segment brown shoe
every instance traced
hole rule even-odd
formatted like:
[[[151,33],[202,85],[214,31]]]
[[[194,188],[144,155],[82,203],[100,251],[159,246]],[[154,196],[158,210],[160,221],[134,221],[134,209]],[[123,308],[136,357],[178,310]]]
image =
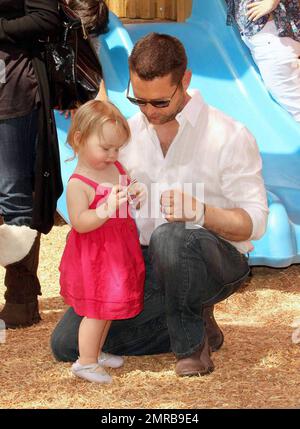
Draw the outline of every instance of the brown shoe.
[[[178,376],[196,376],[203,375],[211,373],[214,369],[214,365],[210,357],[210,348],[208,342],[207,335],[205,335],[204,343],[199,350],[195,352],[191,355],[185,358],[179,358],[176,364],[175,371]]]
[[[203,317],[205,324],[206,331],[208,339],[208,342],[212,352],[214,352],[220,349],[223,344],[224,340],[224,336],[223,333],[219,327],[214,317],[213,310],[214,312],[214,306],[209,306],[211,307],[206,307],[203,312]]]
[[[37,296],[41,294],[41,288],[37,273],[39,259],[40,237],[39,233],[25,226],[20,226],[2,225],[0,228],[0,261],[6,269],[4,282],[6,287],[5,298],[6,302],[0,313],[0,318],[4,321],[7,328],[29,327],[41,320],[39,313],[38,302]]]
[[[38,301],[33,302],[20,304],[6,302],[0,314],[0,319],[4,321],[6,328],[14,329],[24,327],[28,327],[40,322],[41,318],[39,314]]]

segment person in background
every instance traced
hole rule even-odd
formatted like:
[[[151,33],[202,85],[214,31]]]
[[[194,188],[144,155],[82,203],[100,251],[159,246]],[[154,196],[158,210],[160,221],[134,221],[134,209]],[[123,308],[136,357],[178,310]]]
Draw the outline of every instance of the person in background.
[[[98,36],[108,31],[109,15],[109,10],[104,0],[67,0],[68,5],[81,19],[86,31],[90,36],[97,50],[99,47]]]
[[[83,24],[86,31],[89,35],[95,49],[98,54],[100,45],[98,37],[99,35],[108,32],[109,14],[109,10],[104,0],[65,0],[68,5],[78,16],[82,21]],[[106,100],[106,96],[105,87],[104,81],[102,79],[97,98],[101,99]],[[76,110],[59,111],[64,115],[66,119],[70,116],[72,117]]]
[[[2,264],[6,270],[4,283],[6,287],[5,298],[6,302],[0,313],[0,318],[4,321],[7,328],[25,327],[40,322],[38,300],[41,290],[37,273],[39,257],[40,233],[48,233],[53,226],[57,200],[61,194],[63,189],[61,180],[59,154],[55,122],[53,112],[50,107],[50,100],[47,73],[43,58],[43,40],[59,31],[61,25],[57,0],[1,0],[0,5],[0,179],[0,212],[5,223],[0,226],[0,251]]]
[[[300,122],[300,7],[299,0],[262,0],[258,1],[248,0],[226,0],[228,7],[227,24],[231,25],[236,22],[242,38],[244,42],[250,50],[253,58],[257,65],[267,89],[276,101],[292,115],[297,122]]]

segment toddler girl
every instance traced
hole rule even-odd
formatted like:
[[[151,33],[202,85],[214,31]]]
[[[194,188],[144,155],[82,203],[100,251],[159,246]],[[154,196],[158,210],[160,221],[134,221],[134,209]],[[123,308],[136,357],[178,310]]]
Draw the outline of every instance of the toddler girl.
[[[60,264],[60,274],[61,294],[78,315],[84,316],[79,329],[79,359],[72,366],[72,373],[87,380],[102,383],[111,383],[111,376],[105,371],[104,366],[117,367],[123,365],[123,359],[117,356],[100,353],[110,326],[111,320],[132,318],[142,311],[143,305],[143,290],[145,274],[144,263],[135,222],[130,213],[128,202],[128,190],[129,180],[121,164],[117,161],[119,148],[125,144],[131,135],[127,122],[118,109],[112,103],[93,100],[80,107],[75,113],[69,133],[68,140],[78,158],[78,164],[68,183],[67,192],[67,203],[69,216],[72,227]],[[138,204],[143,198],[142,187],[136,182],[131,188],[131,193],[135,192],[135,200]]]

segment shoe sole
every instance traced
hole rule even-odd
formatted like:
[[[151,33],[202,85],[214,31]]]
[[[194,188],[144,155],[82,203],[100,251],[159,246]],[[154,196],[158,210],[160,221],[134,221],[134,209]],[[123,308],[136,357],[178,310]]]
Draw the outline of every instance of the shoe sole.
[[[112,383],[112,379],[108,380],[99,380],[91,379],[89,378],[78,374],[72,370],[72,376],[80,379],[83,380],[87,381],[91,383],[104,384],[110,384]]]
[[[177,372],[177,375],[183,377],[181,376],[186,376],[190,377],[195,376],[202,376],[207,375],[213,372],[214,371],[214,367],[210,367],[204,372],[183,372],[179,374]]]
[[[124,363],[123,363],[120,365],[113,365],[105,363],[105,364],[98,361],[98,363],[101,367],[105,368],[116,369],[120,368],[124,366]]]
[[[43,320],[41,318],[38,320],[36,319],[31,322],[31,323],[15,325],[7,324],[5,326],[6,329],[17,329],[30,327],[34,325],[39,323],[39,322]]]

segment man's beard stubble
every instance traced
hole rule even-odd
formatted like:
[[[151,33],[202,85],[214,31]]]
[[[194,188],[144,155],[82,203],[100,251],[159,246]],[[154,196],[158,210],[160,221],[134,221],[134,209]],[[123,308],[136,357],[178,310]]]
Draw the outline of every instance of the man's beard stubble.
[[[154,125],[162,125],[172,121],[175,120],[177,115],[182,111],[186,104],[186,101],[184,93],[176,109],[171,113],[168,115],[163,115],[157,116],[157,121],[156,119]],[[150,123],[153,124],[153,123],[150,116],[149,118],[147,115],[145,115]]]

